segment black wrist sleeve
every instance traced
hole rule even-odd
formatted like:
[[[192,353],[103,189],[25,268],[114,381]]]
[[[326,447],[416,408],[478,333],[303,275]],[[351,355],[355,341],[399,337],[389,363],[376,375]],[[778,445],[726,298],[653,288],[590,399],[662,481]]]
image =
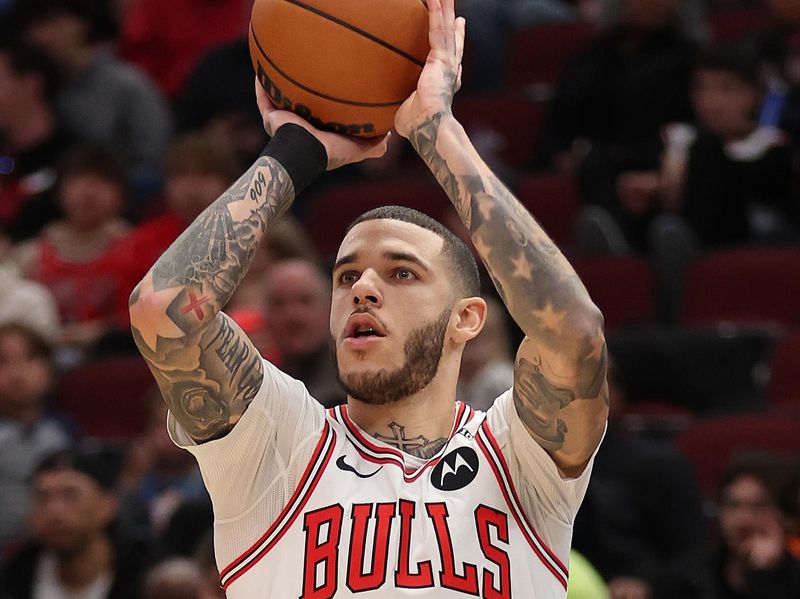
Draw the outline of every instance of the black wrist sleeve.
[[[295,194],[297,196],[322,173],[327,169],[327,154],[324,145],[304,128],[296,124],[288,123],[281,126],[275,133],[261,155],[272,157],[284,167],[293,183]]]

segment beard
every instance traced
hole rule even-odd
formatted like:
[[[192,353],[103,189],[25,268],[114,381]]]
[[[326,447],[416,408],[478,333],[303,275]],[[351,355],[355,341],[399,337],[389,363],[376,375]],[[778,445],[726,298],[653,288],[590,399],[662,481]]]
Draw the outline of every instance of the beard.
[[[447,307],[436,320],[411,332],[404,346],[404,365],[392,371],[382,369],[377,372],[348,374],[343,376],[337,362],[337,378],[350,397],[371,405],[384,405],[397,402],[422,390],[431,382],[437,373],[443,350],[445,337],[450,316],[451,309]],[[334,343],[334,355],[336,355],[336,348]]]

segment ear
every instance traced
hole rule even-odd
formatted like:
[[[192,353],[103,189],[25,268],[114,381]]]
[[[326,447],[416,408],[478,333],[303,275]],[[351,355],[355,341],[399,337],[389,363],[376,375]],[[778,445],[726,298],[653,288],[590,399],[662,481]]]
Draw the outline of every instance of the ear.
[[[456,303],[453,309],[452,318],[454,325],[451,331],[451,337],[456,343],[463,344],[477,336],[483,328],[486,321],[487,311],[487,303],[480,297],[472,297],[460,300]]]

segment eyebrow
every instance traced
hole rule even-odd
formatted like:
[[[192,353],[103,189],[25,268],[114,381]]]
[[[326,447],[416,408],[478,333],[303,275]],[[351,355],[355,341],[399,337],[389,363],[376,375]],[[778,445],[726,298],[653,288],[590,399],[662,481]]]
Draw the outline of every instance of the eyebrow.
[[[403,261],[412,263],[418,266],[427,272],[430,272],[430,267],[418,257],[411,253],[399,251],[388,251],[383,254],[384,259],[385,258],[392,261]],[[352,253],[343,256],[336,261],[333,268],[333,272],[334,272],[344,265],[358,261],[358,253]]]

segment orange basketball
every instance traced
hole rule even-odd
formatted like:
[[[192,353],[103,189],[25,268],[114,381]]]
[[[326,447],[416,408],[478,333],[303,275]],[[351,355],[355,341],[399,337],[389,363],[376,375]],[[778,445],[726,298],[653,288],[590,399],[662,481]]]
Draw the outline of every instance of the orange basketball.
[[[427,7],[421,0],[255,0],[252,10],[249,35],[250,54],[259,80],[276,106],[292,110],[320,128],[363,137],[380,135],[391,129],[396,110],[415,88],[429,49]]]

